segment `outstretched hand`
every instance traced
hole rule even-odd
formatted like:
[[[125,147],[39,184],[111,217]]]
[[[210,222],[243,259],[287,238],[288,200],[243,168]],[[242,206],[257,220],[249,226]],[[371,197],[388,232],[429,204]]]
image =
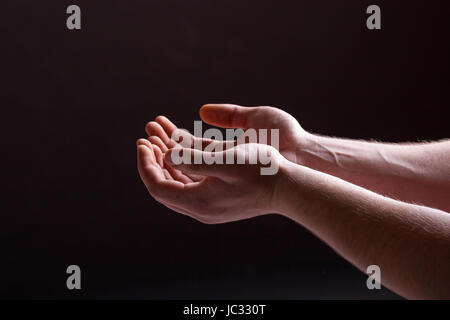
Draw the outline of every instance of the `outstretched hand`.
[[[261,175],[261,163],[250,164],[252,155],[265,153],[269,157],[272,165],[278,166],[283,165],[285,160],[276,149],[266,145],[248,144],[233,147],[221,152],[210,153],[192,149],[172,149],[163,151],[165,144],[161,147],[145,139],[141,139],[137,141],[138,163],[138,168],[140,175],[150,194],[157,200],[171,209],[196,219],[204,223],[221,223],[250,218],[258,215],[276,212],[276,200],[274,196],[279,175]],[[223,160],[223,164],[208,164],[204,161],[200,164],[194,164],[195,156],[203,158],[212,157]],[[174,164],[175,153],[190,159],[189,163]],[[226,164],[226,158],[235,160],[234,164]],[[244,159],[244,164],[237,164],[237,159]]]
[[[307,142],[310,135],[300,125],[294,117],[279,109],[272,107],[244,107],[236,105],[226,104],[206,104],[200,110],[200,116],[203,121],[209,124],[219,127],[241,129],[246,130],[250,128],[257,130],[262,129],[279,129],[280,138],[279,145],[279,152],[287,159],[298,164],[302,161],[299,157],[300,151]],[[149,140],[154,144],[158,145],[162,150],[175,147],[180,141],[173,139],[174,136],[181,136],[185,146],[193,146],[196,141],[200,140],[200,145],[205,146],[211,144],[223,143],[223,149],[233,147],[237,143],[214,141],[195,136],[186,132],[182,131],[167,118],[163,116],[159,116],[153,121],[148,123],[146,127],[146,131],[149,136]],[[269,139],[266,144],[272,144]]]

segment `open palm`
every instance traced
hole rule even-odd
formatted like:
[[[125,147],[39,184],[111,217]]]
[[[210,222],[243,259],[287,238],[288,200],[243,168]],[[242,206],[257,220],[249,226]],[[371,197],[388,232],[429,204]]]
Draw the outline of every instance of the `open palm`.
[[[278,175],[261,175],[260,171],[263,166],[259,163],[250,164],[249,160],[252,154],[264,153],[270,155],[271,163],[278,167],[285,159],[273,148],[267,145],[251,144],[244,144],[219,152],[211,153],[193,149],[186,149],[177,148],[167,151],[164,155],[158,146],[151,143],[146,139],[139,139],[137,143],[139,173],[150,194],[158,201],[175,211],[189,216],[205,223],[221,223],[250,218],[262,214],[273,213],[276,202],[273,197],[277,183]],[[223,160],[230,158],[239,158],[247,160],[242,164],[207,164],[203,162],[196,165],[193,160],[195,156],[207,157],[212,155]],[[187,163],[175,164],[172,159],[173,152],[181,152],[187,155],[192,160]],[[203,178],[198,179],[190,177],[190,173]]]

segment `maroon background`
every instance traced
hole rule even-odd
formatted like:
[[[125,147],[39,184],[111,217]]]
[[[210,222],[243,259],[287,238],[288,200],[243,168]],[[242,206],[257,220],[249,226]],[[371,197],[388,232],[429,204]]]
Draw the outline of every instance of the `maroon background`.
[[[370,32],[365,27],[365,10],[372,1],[269,0],[209,1],[192,0],[92,1],[8,0],[1,3],[1,67],[2,177],[0,297],[14,297],[229,298],[395,298],[388,290],[370,291],[365,288],[366,277],[301,227],[279,216],[269,216],[223,225],[204,225],[169,210],[149,197],[137,174],[134,141],[144,135],[144,124],[159,114],[165,114],[184,128],[192,128],[199,107],[206,102],[230,102],[245,105],[271,105],[281,107],[295,116],[307,130],[328,135],[389,141],[449,138],[449,1],[375,1],[382,9],[382,31]],[[82,267],[82,292],[69,292],[65,287],[65,267],[76,263]],[[82,7],[82,31],[70,31],[65,28],[66,7],[74,2]]]

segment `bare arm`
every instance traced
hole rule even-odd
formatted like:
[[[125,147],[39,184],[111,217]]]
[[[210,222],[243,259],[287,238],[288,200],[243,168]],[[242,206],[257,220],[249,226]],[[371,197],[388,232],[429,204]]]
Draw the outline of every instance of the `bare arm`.
[[[277,186],[276,197],[281,213],[302,225],[328,244],[349,261],[363,271],[370,265],[378,265],[381,270],[383,284],[407,298],[450,298],[450,215],[446,212],[393,200],[379,195],[334,177],[289,162],[279,168],[281,177]]]
[[[440,209],[450,212],[450,140],[432,143],[394,144],[325,137],[306,132],[292,116],[282,110],[271,107],[243,107],[235,105],[219,104],[217,105],[206,105],[201,108],[200,115],[204,121],[213,125],[229,128],[262,128],[279,129],[280,135],[279,147],[282,155],[291,161],[335,176],[373,191],[402,201],[421,204]],[[163,128],[174,127],[167,119],[157,119]]]
[[[306,132],[292,116],[282,110],[271,107],[244,107],[226,104],[204,105],[200,111],[201,118],[207,123],[221,127],[230,128],[253,128],[258,129],[262,128],[279,129],[280,135],[279,145],[281,154],[289,160],[316,170],[330,174],[378,193],[400,200],[450,211],[450,140],[432,143],[400,144],[393,144],[325,137]],[[147,131],[153,142],[165,148],[164,144],[170,145],[170,136],[177,127],[164,117],[158,117],[155,122],[151,122],[147,127]]]
[[[263,145],[242,145],[214,154],[216,159],[227,159],[229,154],[236,158],[239,153],[243,159],[247,159],[250,152],[263,151],[270,154],[271,162],[280,170],[274,175],[261,175],[259,166],[247,164],[194,164],[194,154],[211,157],[212,153],[189,149],[172,149],[163,154],[159,147],[142,138],[138,142],[138,168],[143,181],[154,198],[174,210],[206,223],[221,223],[245,219],[268,213],[279,213],[294,220],[312,232],[364,272],[369,265],[378,265],[381,269],[383,284],[407,298],[450,298],[450,214],[439,210],[401,202],[377,194],[330,175],[290,162],[280,155],[277,150]],[[189,163],[176,164],[170,159],[181,150],[188,155]]]
[[[301,147],[297,149],[297,155],[300,163],[306,166],[338,177],[381,194],[412,203],[417,203],[441,209],[450,212],[450,140],[431,143],[403,144],[391,144],[325,137],[308,134],[305,140],[303,138]]]

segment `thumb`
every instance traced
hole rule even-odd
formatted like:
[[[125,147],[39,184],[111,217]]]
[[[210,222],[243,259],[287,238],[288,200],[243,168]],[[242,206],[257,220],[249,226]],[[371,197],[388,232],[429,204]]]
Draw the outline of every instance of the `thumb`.
[[[207,104],[202,106],[199,113],[202,120],[207,123],[216,126],[226,128],[237,128],[246,129],[249,116],[255,109],[257,107],[244,107],[236,105],[230,104]]]
[[[228,179],[235,174],[236,170],[233,165],[226,165],[226,156],[225,152],[204,152],[196,149],[180,148],[175,148],[167,151],[165,155],[165,162],[171,166],[184,172],[204,176],[211,176],[223,179]]]

